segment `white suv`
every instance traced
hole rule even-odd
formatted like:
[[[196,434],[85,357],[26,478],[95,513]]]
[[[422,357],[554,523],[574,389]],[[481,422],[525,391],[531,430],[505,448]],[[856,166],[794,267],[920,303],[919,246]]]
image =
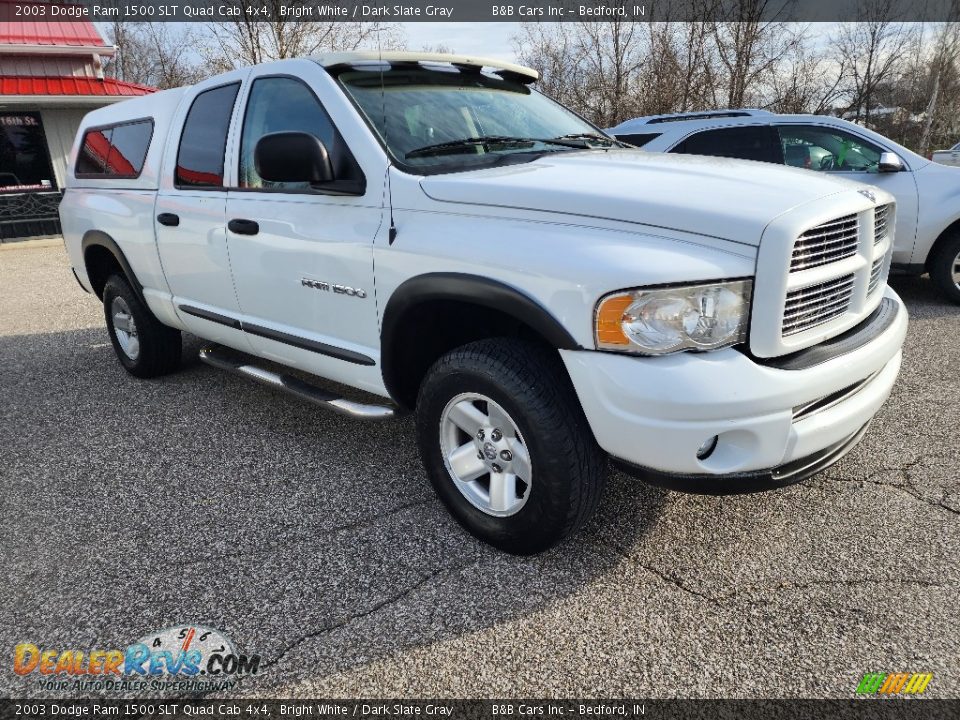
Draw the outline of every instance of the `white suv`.
[[[875,185],[894,195],[897,202],[896,241],[893,256],[893,268],[912,273],[927,272],[949,299],[960,304],[960,171],[935,163],[877,133],[836,117],[813,115],[780,115],[761,110],[725,110],[642,117],[625,121],[607,132],[646,151],[707,155],[784,164]]]
[[[476,58],[412,53],[350,54],[291,60],[230,72],[189,87],[119,103],[85,116],[72,152],[70,178],[60,210],[70,261],[81,285],[101,299],[117,359],[132,375],[147,378],[174,371],[181,359],[181,330],[208,339],[202,360],[359,420],[387,419],[403,411],[416,412],[418,447],[396,447],[412,464],[420,459],[439,497],[465,527],[498,547],[521,554],[540,551],[580,525],[597,504],[608,458],[651,481],[701,493],[728,493],[782,487],[828,466],[855,445],[891,391],[900,366],[908,312],[886,283],[896,210],[892,195],[836,179],[738,162],[649,154],[625,148],[530,87],[538,75],[527,68]],[[344,395],[319,387],[312,375],[338,382]]]

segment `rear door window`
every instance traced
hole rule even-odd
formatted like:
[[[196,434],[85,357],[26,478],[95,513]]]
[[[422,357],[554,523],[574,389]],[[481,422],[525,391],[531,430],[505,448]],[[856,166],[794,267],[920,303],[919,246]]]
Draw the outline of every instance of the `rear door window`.
[[[180,187],[222,187],[224,183],[224,159],[227,135],[234,104],[240,86],[239,82],[200,92],[194,100],[185,121],[180,142],[175,173],[175,186]]]
[[[775,142],[775,131],[765,126],[747,126],[713,129],[700,132],[688,137],[670,151],[676,153],[724,157],[775,163],[783,163],[783,156],[779,146],[779,142]]]

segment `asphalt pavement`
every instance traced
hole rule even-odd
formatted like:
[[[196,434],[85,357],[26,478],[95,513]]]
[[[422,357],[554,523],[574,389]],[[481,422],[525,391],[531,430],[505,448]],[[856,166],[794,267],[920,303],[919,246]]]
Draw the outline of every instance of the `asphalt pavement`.
[[[56,648],[123,647],[152,630],[193,622],[221,629],[245,652],[262,655],[261,671],[244,679],[226,695],[314,697],[850,697],[865,672],[930,672],[928,697],[960,697],[960,308],[939,300],[927,278],[892,279],[912,314],[900,381],[862,443],[838,465],[796,487],[752,496],[702,497],[663,491],[614,473],[596,517],[584,531],[540,557],[516,558],[489,549],[460,529],[436,500],[421,468],[410,418],[375,425],[349,421],[198,363],[198,339],[186,338],[183,371],[161,379],[140,382],[121,369],[108,342],[100,304],[73,281],[62,246],[0,248],[0,696],[64,696],[40,689],[36,677],[13,674],[13,646],[25,642]]]

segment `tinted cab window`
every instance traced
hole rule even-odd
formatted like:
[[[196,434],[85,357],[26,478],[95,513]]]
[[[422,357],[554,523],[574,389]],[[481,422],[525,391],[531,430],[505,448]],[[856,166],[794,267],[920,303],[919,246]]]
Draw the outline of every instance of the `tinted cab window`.
[[[775,138],[775,131],[767,126],[745,126],[708,130],[697,133],[689,137],[673,148],[671,152],[677,153],[724,157],[767,162],[782,163],[783,157]]]
[[[202,92],[194,99],[184,124],[177,159],[175,181],[176,186],[197,187],[222,187],[224,183],[224,156],[228,131],[234,103],[240,86],[235,83]]]

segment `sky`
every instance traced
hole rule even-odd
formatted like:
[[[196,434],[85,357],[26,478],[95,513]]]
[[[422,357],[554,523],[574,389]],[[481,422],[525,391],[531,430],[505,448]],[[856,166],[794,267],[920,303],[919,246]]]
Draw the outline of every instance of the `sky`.
[[[443,45],[462,55],[480,55],[506,61],[515,61],[516,57],[511,38],[519,33],[521,24],[504,22],[492,23],[442,22],[444,23],[397,23],[402,27],[407,39],[407,45],[410,50],[419,50],[426,46]]]

